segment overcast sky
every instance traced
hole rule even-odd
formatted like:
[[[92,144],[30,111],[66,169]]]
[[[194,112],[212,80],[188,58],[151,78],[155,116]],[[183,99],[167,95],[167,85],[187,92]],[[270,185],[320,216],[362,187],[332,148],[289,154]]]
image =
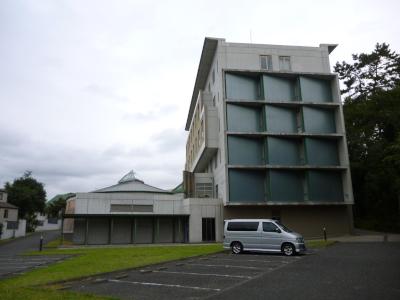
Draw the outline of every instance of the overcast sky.
[[[283,1],[233,1],[121,1],[1,0],[0,5],[0,188],[6,182],[22,175],[25,170],[31,170],[36,178],[44,183],[49,199],[59,193],[89,191],[114,184],[132,168],[147,183],[163,188],[172,188],[180,183],[184,166],[186,133],[184,128],[204,38],[208,36],[224,38],[230,42],[250,42],[250,31],[253,43],[317,46],[321,43],[338,43],[339,47],[331,54],[331,63],[351,59],[351,54],[372,50],[376,42],[388,42],[395,51],[400,53],[400,1]]]

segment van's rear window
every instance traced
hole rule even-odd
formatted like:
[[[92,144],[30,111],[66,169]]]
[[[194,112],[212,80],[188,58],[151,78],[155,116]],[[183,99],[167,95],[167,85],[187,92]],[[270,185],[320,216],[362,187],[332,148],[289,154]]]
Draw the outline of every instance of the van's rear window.
[[[228,231],[257,231],[259,224],[259,222],[229,222],[227,228]]]

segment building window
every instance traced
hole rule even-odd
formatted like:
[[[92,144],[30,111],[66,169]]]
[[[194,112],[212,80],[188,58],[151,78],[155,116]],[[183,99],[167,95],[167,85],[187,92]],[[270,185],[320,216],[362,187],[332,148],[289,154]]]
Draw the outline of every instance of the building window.
[[[202,218],[202,241],[215,241],[215,218]]]
[[[214,169],[216,169],[218,165],[218,159],[217,154],[214,158]]]
[[[8,211],[6,208],[4,211],[4,219],[7,219],[8,217]]]
[[[217,199],[219,196],[218,192],[219,194],[218,187],[218,183],[215,187],[215,191],[216,197]]]
[[[215,71],[213,68],[212,73],[212,82],[214,85],[215,81]]]
[[[272,59],[271,55],[263,55],[261,56],[260,57],[260,65],[262,70],[272,70]]]
[[[291,69],[291,64],[290,57],[288,56],[279,56],[279,62],[280,70],[285,71],[290,71]]]
[[[195,186],[196,191],[195,191],[197,199],[198,198],[212,198],[213,196],[213,187],[212,183],[196,183]]]

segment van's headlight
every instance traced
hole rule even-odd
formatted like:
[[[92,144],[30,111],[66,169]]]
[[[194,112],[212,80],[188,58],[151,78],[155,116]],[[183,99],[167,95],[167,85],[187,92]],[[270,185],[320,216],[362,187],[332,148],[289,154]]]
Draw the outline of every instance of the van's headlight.
[[[299,237],[295,239],[297,240],[296,241],[299,243],[304,243],[304,239],[300,237]]]

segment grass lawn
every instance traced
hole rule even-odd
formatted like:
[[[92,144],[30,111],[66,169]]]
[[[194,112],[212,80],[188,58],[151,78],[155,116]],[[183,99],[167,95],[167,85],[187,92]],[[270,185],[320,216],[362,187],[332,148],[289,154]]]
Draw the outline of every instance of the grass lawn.
[[[33,252],[34,255],[67,254],[78,255],[59,263],[56,263],[47,267],[33,270],[17,277],[0,281],[0,296],[1,300],[34,299],[42,300],[51,299],[112,299],[107,298],[82,294],[66,291],[62,291],[33,287],[31,286],[41,285],[64,280],[74,279],[91,275],[153,264],[173,260],[218,252],[222,250],[221,244],[214,244],[212,245],[186,245],[182,246],[144,247],[108,248],[58,249],[50,249],[39,252]]]

